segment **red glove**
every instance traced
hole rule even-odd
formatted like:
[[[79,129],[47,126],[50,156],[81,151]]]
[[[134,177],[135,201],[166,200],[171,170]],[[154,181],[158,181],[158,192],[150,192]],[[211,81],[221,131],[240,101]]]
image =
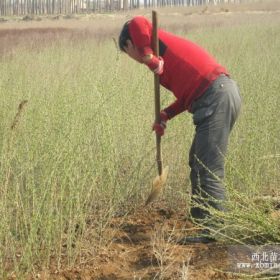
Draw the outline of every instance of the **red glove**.
[[[153,129],[156,133],[157,135],[162,136],[164,135],[164,131],[166,128],[166,124],[169,118],[168,117],[167,113],[163,110],[160,113],[160,122],[158,123],[155,122],[153,125]]]

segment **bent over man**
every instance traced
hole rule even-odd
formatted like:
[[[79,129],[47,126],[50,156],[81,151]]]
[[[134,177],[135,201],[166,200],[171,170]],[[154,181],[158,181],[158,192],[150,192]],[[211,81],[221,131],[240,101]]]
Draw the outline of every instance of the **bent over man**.
[[[195,133],[189,156],[189,164],[191,169],[190,176],[192,187],[192,205],[190,211],[192,221],[203,225],[211,230],[211,215],[209,210],[212,206],[215,210],[225,211],[223,204],[226,198],[225,189],[223,184],[224,174],[224,160],[227,150],[229,135],[240,111],[241,100],[236,82],[232,80],[226,68],[221,65],[206,51],[195,43],[160,29],[158,30],[159,44],[159,58],[154,55],[151,47],[152,41],[152,23],[143,16],[136,16],[124,24],[119,37],[119,46],[121,50],[137,61],[146,65],[152,71],[160,76],[160,84],[172,92],[177,100],[161,111],[161,123],[154,123],[153,128],[157,134],[163,136],[167,122],[182,112],[187,111],[192,114],[195,127]],[[200,242],[205,243],[214,241],[209,230],[202,230],[198,235],[185,237],[179,242],[183,244]]]

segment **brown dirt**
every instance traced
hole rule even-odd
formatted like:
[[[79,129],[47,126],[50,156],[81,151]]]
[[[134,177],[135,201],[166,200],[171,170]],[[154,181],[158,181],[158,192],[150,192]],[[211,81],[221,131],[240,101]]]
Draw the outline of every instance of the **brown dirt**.
[[[57,271],[50,271],[38,274],[36,279],[55,279],[64,280],[85,279],[103,280],[160,279],[185,279],[192,280],[197,279],[204,280],[217,279],[221,280],[226,279],[233,279],[230,274],[222,271],[227,265],[227,252],[225,246],[218,243],[190,245],[177,245],[175,241],[182,236],[194,233],[196,229],[191,223],[185,220],[185,214],[176,212],[161,203],[157,203],[147,209],[143,208],[138,210],[134,213],[124,217],[113,218],[105,234],[112,237],[110,241],[97,256],[72,269]],[[186,278],[182,277],[184,266],[188,270]]]

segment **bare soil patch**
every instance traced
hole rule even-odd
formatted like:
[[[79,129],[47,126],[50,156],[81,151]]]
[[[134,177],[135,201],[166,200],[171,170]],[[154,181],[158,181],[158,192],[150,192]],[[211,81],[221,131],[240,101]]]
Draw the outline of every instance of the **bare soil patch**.
[[[164,279],[169,280],[188,279],[192,280],[197,279],[205,280],[216,279],[236,279],[231,274],[222,271],[227,267],[227,253],[226,246],[218,243],[190,245],[180,245],[176,244],[176,240],[183,235],[193,234],[197,230],[192,223],[185,219],[185,213],[181,212],[176,212],[162,203],[158,203],[147,209],[142,208],[125,217],[117,217],[112,219],[105,236],[111,236],[109,243],[104,247],[96,257],[70,269],[62,269],[58,271],[54,268],[47,272],[39,273],[39,279],[57,279],[66,280],[79,279],[112,280],[116,279],[120,280],[143,279]]]

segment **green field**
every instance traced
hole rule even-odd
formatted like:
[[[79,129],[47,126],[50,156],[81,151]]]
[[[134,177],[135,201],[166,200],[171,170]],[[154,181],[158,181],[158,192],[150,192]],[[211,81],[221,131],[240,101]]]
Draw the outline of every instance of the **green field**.
[[[82,35],[53,35],[56,39],[41,43],[37,41],[40,32],[15,46],[7,47],[0,58],[0,224],[0,278],[5,279],[16,275],[17,280],[51,265],[59,268],[79,264],[86,250],[93,252],[92,258],[109,242],[105,232],[113,216],[125,216],[143,205],[157,171],[155,160],[155,138],[151,128],[154,118],[153,91],[153,76],[147,68],[134,62],[118,51],[112,37],[117,38],[119,29],[125,20],[124,16],[115,23],[110,17],[104,19],[110,35],[103,36],[87,31]],[[162,27],[197,42],[214,55],[221,64],[225,65],[239,85],[243,101],[242,111],[232,133],[226,163],[226,181],[230,211],[224,215],[226,235],[218,237],[221,242],[243,243],[254,241],[264,243],[280,242],[280,221],[270,216],[274,206],[268,202],[256,203],[254,199],[263,195],[280,196],[280,78],[280,22],[278,14],[234,15],[220,15],[210,25],[207,19],[193,22],[188,16],[166,15],[167,11],[162,11]],[[170,208],[187,213],[190,188],[188,164],[188,153],[194,131],[191,114],[183,113],[170,122],[163,140],[163,152],[164,164],[170,167],[168,182],[162,198]],[[162,89],[162,107],[174,100],[172,94]],[[18,107],[24,100],[28,102]]]

